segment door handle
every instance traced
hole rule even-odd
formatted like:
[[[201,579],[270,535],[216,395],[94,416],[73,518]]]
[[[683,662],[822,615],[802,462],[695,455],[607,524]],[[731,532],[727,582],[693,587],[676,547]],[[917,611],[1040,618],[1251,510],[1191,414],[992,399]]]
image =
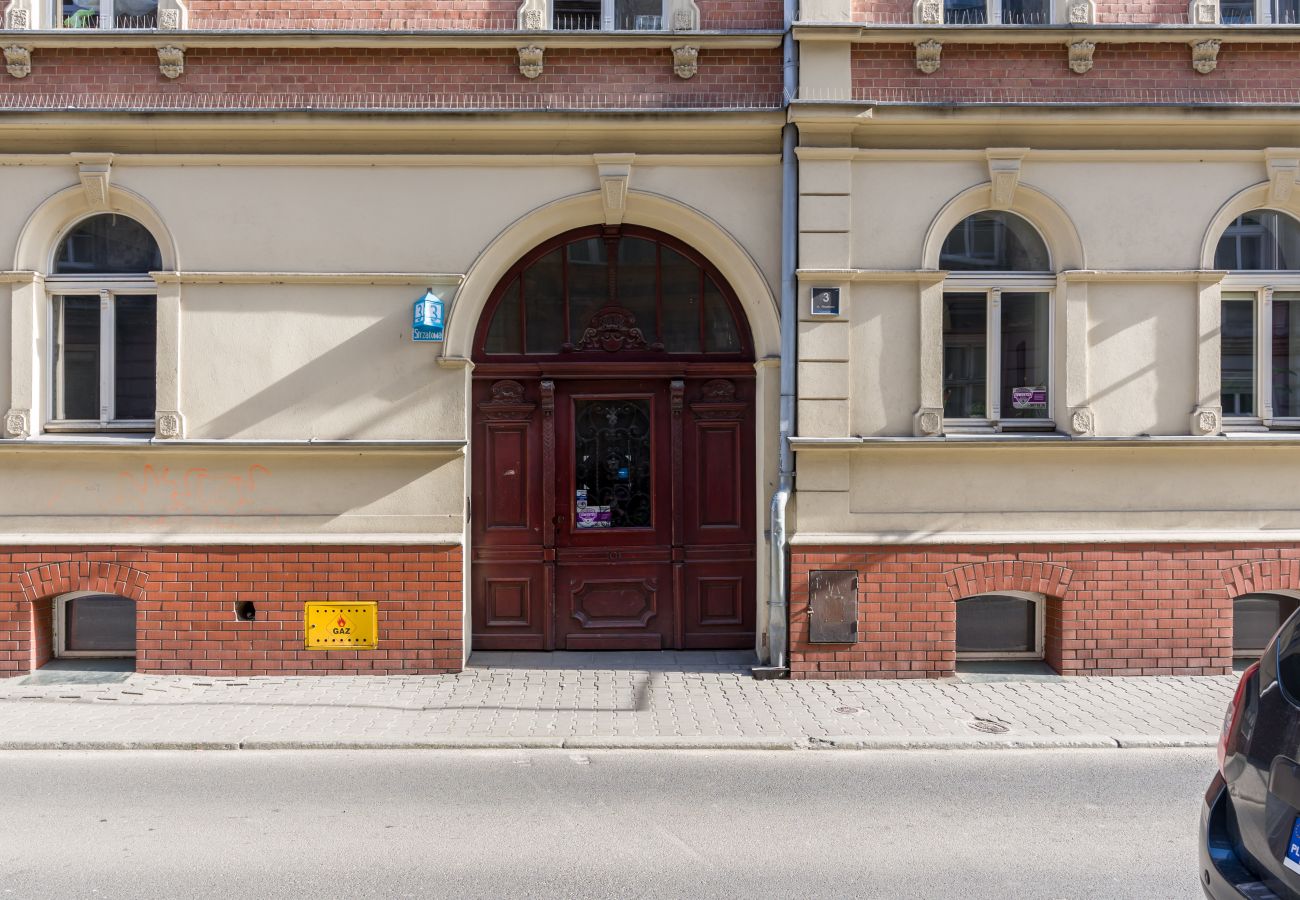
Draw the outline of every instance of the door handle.
[[[554,516],[552,520],[554,526],[559,526],[563,525],[566,520],[567,522],[567,516],[561,513]]]

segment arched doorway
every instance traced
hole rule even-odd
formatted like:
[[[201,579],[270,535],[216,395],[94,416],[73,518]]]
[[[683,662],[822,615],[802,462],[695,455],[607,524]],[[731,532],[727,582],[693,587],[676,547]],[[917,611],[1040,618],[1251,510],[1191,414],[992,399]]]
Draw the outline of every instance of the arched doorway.
[[[753,647],[755,623],[755,391],[752,336],[735,294],[710,263],[681,242],[648,228],[595,226],[567,232],[532,250],[501,278],[479,322],[474,348],[471,528],[472,641],[475,649],[716,649]]]

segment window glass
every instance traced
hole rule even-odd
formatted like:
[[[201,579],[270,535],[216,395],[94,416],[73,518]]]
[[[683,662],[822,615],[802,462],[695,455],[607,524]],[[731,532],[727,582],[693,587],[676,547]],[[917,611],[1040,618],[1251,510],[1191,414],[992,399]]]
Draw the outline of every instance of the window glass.
[[[543,257],[524,271],[521,276],[526,315],[526,352],[532,354],[553,354],[565,340],[564,327],[563,252],[557,248]]]
[[[157,27],[157,0],[114,0],[113,6],[114,14],[114,28],[122,28],[152,29]]]
[[[520,321],[520,282],[516,277],[506,288],[494,314],[485,345],[485,351],[490,354],[518,354],[521,349],[522,339]]]
[[[1256,416],[1254,399],[1255,391],[1255,311],[1253,294],[1224,294],[1221,316],[1221,391],[1224,416]]]
[[[986,7],[985,0],[945,0],[944,11],[944,24],[986,24]]]
[[[983,418],[987,416],[986,362],[987,358],[987,296],[981,294],[946,294],[944,300],[944,415],[948,418]]]
[[[1047,272],[1050,266],[1046,245],[1033,226],[1019,216],[1001,211],[986,211],[974,214],[963,221],[948,235],[941,249],[939,267],[951,271],[1022,271]]]
[[[572,343],[578,343],[595,313],[609,303],[609,268],[607,262],[605,241],[598,238],[588,238],[569,244],[565,247],[570,315],[570,339]]]
[[[147,229],[134,220],[115,214],[100,214],[82,221],[60,243],[55,258],[54,273],[68,275],[95,274],[142,274],[162,269],[161,257],[157,243]]]
[[[1220,0],[1220,12],[1221,22],[1226,25],[1255,24],[1255,15],[1254,0]]]
[[[619,399],[576,400],[574,404],[575,528],[581,530],[608,528],[639,528],[652,526],[652,499],[651,409],[649,400]]]
[[[1297,24],[1300,20],[1300,0],[1277,0],[1274,9],[1274,22],[1277,24]]]
[[[54,400],[57,419],[98,420],[100,416],[100,340],[101,304],[99,296],[68,296],[56,299],[54,304],[55,356]]]
[[[120,652],[124,655],[134,654],[136,645],[136,622],[135,601],[111,595],[93,595],[68,599],[63,605],[65,634],[64,649],[73,652]]]
[[[601,26],[601,0],[554,0],[553,12],[555,30],[599,30]]]
[[[614,0],[614,28],[618,30],[660,30],[663,26],[663,0]]]
[[[1233,270],[1280,270],[1300,267],[1300,224],[1289,216],[1272,210],[1257,210],[1238,217],[1225,231],[1216,247],[1215,268]]]
[[[1010,25],[1043,25],[1051,23],[1046,0],[1002,0],[1002,23]]]
[[[633,313],[638,327],[650,345],[659,342],[657,321],[658,285],[658,246],[655,242],[638,238],[625,238],[620,241],[618,251],[619,257],[617,274],[618,304]]]
[[[1292,598],[1274,594],[1255,593],[1239,596],[1233,600],[1233,646],[1234,656],[1258,656],[1278,629],[1297,607],[1297,601]]]
[[[698,353],[701,349],[700,336],[700,309],[702,273],[698,265],[667,247],[661,249],[664,308],[663,332],[666,349],[670,352]]]
[[[1272,307],[1272,344],[1271,353],[1273,414],[1278,417],[1300,417],[1300,292],[1274,292]]]
[[[156,302],[153,296],[120,296],[115,297],[115,357],[114,361],[115,417],[120,420],[152,420],[155,415],[156,377]]]
[[[1044,419],[1049,417],[1048,377],[1049,357],[1049,306],[1047,293],[1003,293],[1002,298],[1001,329],[1001,353],[1002,357],[1000,414],[1004,418]]]
[[[1031,653],[1037,650],[1037,603],[1027,599],[1003,595],[991,594],[966,598],[956,602],[956,644],[958,653]]]
[[[731,310],[726,300],[717,286],[712,280],[706,278],[705,293],[705,352],[717,352],[732,353],[741,351],[742,347]]]

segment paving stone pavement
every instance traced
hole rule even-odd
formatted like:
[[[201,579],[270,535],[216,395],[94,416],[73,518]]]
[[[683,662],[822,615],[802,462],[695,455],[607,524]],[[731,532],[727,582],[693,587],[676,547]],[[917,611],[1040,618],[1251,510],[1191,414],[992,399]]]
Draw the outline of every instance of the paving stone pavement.
[[[747,667],[723,654],[671,654],[653,658],[585,655],[569,663],[534,654],[481,654],[459,675],[205,678],[130,674],[53,678],[45,673],[0,681],[0,748],[189,747],[225,748],[318,747],[627,747],[848,748],[1209,746],[1214,743],[1238,676],[1044,679],[969,681],[956,680],[755,681]]]

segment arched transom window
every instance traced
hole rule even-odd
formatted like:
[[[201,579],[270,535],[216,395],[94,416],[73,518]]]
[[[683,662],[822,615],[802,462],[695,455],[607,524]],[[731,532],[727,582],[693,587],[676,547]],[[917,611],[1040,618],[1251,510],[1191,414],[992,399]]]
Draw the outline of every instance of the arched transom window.
[[[46,286],[52,297],[52,342],[49,374],[51,409],[47,429],[69,431],[113,430],[152,431],[155,414],[156,380],[156,285],[149,273],[162,268],[159,246],[151,233],[138,222],[116,213],[94,215],[75,224],[56,246]]]
[[[939,266],[949,273],[944,286],[943,317],[943,375],[945,430],[1051,430],[1051,299],[1054,282],[1047,246],[1036,229],[1025,219],[1005,211],[985,211],[968,216],[949,233],[941,248]]]
[[[1226,427],[1300,426],[1300,224],[1288,214],[1274,210],[1262,209],[1242,214],[1226,228],[1216,247],[1215,266],[1229,271],[1222,284],[1221,331],[1221,398]]]
[[[500,284],[480,328],[477,356],[492,359],[555,357],[574,360],[618,354],[620,358],[658,358],[678,356],[749,358],[751,339],[735,298],[713,266],[683,245],[663,235],[643,229],[624,228],[610,234],[597,227],[570,232],[534,250],[510,271]]]

